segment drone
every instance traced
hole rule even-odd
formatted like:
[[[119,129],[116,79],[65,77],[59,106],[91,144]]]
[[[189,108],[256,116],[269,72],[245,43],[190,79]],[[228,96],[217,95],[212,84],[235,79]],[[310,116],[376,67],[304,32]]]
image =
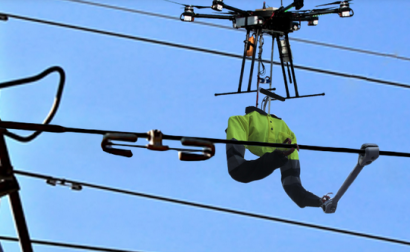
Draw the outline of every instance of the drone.
[[[318,25],[319,17],[321,15],[336,13],[343,18],[352,17],[354,13],[350,6],[350,0],[338,1],[317,6],[339,5],[338,7],[334,7],[306,10],[300,10],[304,5],[304,0],[296,0],[291,4],[285,7],[281,6],[280,8],[268,7],[263,3],[262,9],[250,10],[243,10],[227,5],[221,0],[213,0],[211,6],[203,6],[183,4],[167,0],[166,1],[182,5],[184,6],[184,12],[180,15],[180,20],[186,22],[193,22],[197,18],[226,19],[232,21],[233,28],[239,29],[241,28],[246,29],[246,37],[239,82],[238,91],[233,93],[225,93],[223,94],[245,93],[241,91],[245,62],[251,56],[251,66],[247,92],[261,92],[276,100],[284,101],[291,98],[302,98],[323,95],[325,93],[300,96],[298,91],[288,34],[300,30],[302,22],[306,21],[309,27]],[[276,39],[287,97],[286,98],[264,89],[259,89],[259,83],[271,83],[272,76],[273,54],[275,39]],[[263,44],[263,33],[272,36],[271,70],[270,76],[264,79],[259,76],[266,71],[261,58]],[[251,86],[258,41],[259,39],[259,57],[258,87],[256,91],[251,91]],[[194,9],[203,9],[208,8],[221,13],[219,14],[199,14],[194,12]],[[290,96],[287,75],[288,75],[290,84],[294,83],[295,96]],[[229,11],[225,13],[220,12],[225,9]],[[261,62],[263,69],[262,73],[260,69]],[[296,11],[289,11],[294,7]],[[253,32],[252,36],[249,35]],[[287,71],[285,70],[286,65]]]

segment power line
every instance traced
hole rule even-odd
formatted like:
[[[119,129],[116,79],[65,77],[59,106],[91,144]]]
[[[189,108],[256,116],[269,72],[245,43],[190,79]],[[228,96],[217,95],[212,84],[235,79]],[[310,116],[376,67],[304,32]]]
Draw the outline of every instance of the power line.
[[[375,56],[388,57],[408,61],[410,61],[410,58],[388,53],[383,53],[367,50],[344,46],[337,45],[321,42],[303,39],[295,38],[288,38],[298,42],[311,44],[321,46],[344,50],[373,55]],[[77,3],[90,5],[122,11],[140,14],[151,16],[180,21],[180,18],[172,16],[155,13],[133,9],[122,7],[93,2],[81,0],[64,0],[66,1],[75,2]],[[191,23],[197,24],[219,28],[231,30],[236,31],[244,31],[241,29],[237,29],[229,26],[221,25],[206,22],[196,21]]]
[[[242,55],[235,54],[202,48],[173,43],[129,35],[111,32],[100,30],[84,27],[61,23],[50,21],[27,17],[11,14],[4,13],[0,13],[0,15],[4,15],[12,18],[39,23],[73,29],[100,34],[117,37],[139,41],[163,45],[188,50],[196,51],[229,57],[242,59]],[[372,82],[388,85],[406,88],[410,88],[410,85],[401,83],[388,81],[360,76],[320,69],[302,66],[294,65],[294,67],[299,69],[325,74],[333,75],[341,77],[357,79]],[[272,62],[269,60],[262,60],[262,62],[270,64]],[[272,61],[276,65],[280,65],[280,62]]]
[[[316,151],[323,151],[345,153],[365,154],[365,149],[358,149],[339,147],[330,147],[306,145],[298,144],[300,145],[292,144],[275,143],[252,141],[240,141],[223,139],[199,137],[191,137],[181,136],[162,134],[161,141],[166,140],[183,141],[183,139],[192,139],[199,140],[214,144],[218,143],[221,144],[234,144],[241,145],[262,146],[280,148],[295,148],[299,147],[301,149]],[[90,129],[67,127],[58,125],[46,124],[27,123],[7,121],[0,121],[0,128],[23,130],[34,130],[40,132],[62,133],[66,133],[70,132],[74,133],[106,135],[108,133],[112,133],[122,135],[134,136],[137,138],[143,138],[147,139],[150,137],[148,133],[129,132],[106,130]],[[410,153],[387,151],[379,151],[379,155],[382,156],[410,157]],[[187,146],[205,147],[203,145],[189,144],[184,144]],[[137,147],[133,145],[120,144],[122,146]],[[119,138],[114,138],[110,140],[123,141]],[[118,144],[109,143],[114,146]]]
[[[117,193],[125,194],[133,196],[142,197],[162,201],[194,207],[232,214],[271,221],[294,225],[326,231],[355,236],[387,242],[410,246],[410,242],[402,240],[395,239],[379,236],[363,233],[346,230],[323,226],[313,224],[290,220],[273,217],[264,215],[241,211],[225,208],[209,205],[186,201],[153,195],[138,192],[115,188],[83,182],[75,181],[64,179],[64,181],[74,184],[78,184],[84,187],[88,187],[101,190],[109,191]],[[24,176],[47,180],[53,179],[55,180],[56,178],[46,175],[28,172],[24,171],[14,170],[14,173]]]
[[[41,245],[49,246],[62,247],[75,249],[82,250],[108,252],[141,252],[143,251],[128,250],[124,250],[108,248],[91,246],[85,245],[71,244],[67,243],[55,242],[40,240],[31,240],[31,243]],[[17,238],[4,236],[0,236],[0,240],[11,241],[17,242],[20,240]]]

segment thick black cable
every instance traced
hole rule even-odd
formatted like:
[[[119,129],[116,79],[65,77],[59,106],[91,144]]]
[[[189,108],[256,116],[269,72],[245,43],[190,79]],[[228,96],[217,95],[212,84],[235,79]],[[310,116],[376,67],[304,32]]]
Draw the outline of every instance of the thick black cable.
[[[241,211],[225,208],[209,205],[186,201],[153,195],[138,192],[115,188],[104,186],[88,183],[63,179],[69,183],[78,184],[84,187],[88,187],[101,190],[141,197],[162,201],[194,207],[199,208],[222,212],[254,218],[294,225],[326,231],[355,236],[387,242],[410,246],[410,242],[402,240],[395,239],[379,236],[363,233],[329,227],[285,219]],[[22,171],[14,170],[14,173],[19,175],[31,177],[44,180],[55,179],[54,177],[45,175]]]
[[[147,138],[149,137],[148,133],[115,131],[91,129],[65,127],[58,125],[27,123],[6,121],[0,121],[0,128],[24,130],[32,130],[55,133],[66,133],[70,132],[75,133],[104,135],[108,133],[112,133],[133,135],[139,138]],[[198,137],[192,137],[172,135],[162,134],[162,140],[169,140],[180,141],[184,138],[191,138],[205,141],[213,143],[226,144],[253,145],[251,146],[262,146],[280,148],[297,148],[297,144],[289,144],[275,143],[252,141],[239,141],[223,139]],[[358,149],[339,147],[333,147],[315,146],[298,144],[299,149],[303,149],[308,150],[346,153],[365,154],[365,149]],[[387,151],[379,151],[379,156],[387,156],[410,157],[410,153]]]
[[[290,38],[288,39],[303,43],[307,43],[315,45],[327,47],[344,50],[367,54],[384,57],[389,57],[406,61],[410,61],[410,58],[396,55],[396,54],[383,53],[367,50],[350,47],[337,45],[315,41],[303,39],[295,38]],[[140,14],[157,17],[174,20],[180,21],[180,18],[156,13],[121,7],[99,3],[81,0],[64,0],[67,1],[96,6],[106,8],[122,11]],[[192,24],[197,24],[225,29],[244,32],[244,29],[237,29],[230,26],[220,25],[206,22],[196,21]]]
[[[94,251],[109,252],[141,252],[143,251],[129,250],[124,250],[108,248],[92,246],[66,243],[48,241],[40,240],[33,240],[32,238],[31,243],[33,244],[49,246],[61,247],[82,250]],[[17,238],[4,236],[0,236],[0,240],[17,242],[20,240]]]
[[[67,24],[33,18],[27,17],[4,13],[0,13],[0,15],[5,15],[12,18],[28,21],[51,25],[78,30],[112,36],[129,39],[150,43],[158,44],[188,50],[196,51],[218,55],[235,58],[242,59],[242,55],[201,48],[174,43],[162,41],[140,37],[117,33],[100,30],[78,26]],[[378,79],[363,77],[365,76],[354,75],[342,73],[302,66],[294,65],[294,67],[303,70],[332,75],[349,78],[358,79],[366,81],[406,88],[410,88],[410,85],[396,82],[386,81]],[[271,63],[271,60],[262,60],[266,63]],[[273,64],[280,65],[279,62],[274,61]]]

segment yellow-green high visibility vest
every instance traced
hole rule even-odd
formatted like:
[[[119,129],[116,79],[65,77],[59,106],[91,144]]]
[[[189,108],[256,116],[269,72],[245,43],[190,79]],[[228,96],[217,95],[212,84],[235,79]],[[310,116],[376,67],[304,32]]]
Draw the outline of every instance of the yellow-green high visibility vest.
[[[274,115],[270,115],[258,108],[254,107],[246,107],[246,116],[231,116],[228,121],[227,136],[228,141],[233,138],[239,141],[253,141],[273,143],[283,143],[287,138],[291,139],[293,145],[297,143],[295,134],[292,132],[284,121]],[[272,152],[278,148],[273,147],[257,146],[245,146],[249,151],[258,156],[262,156],[263,154]],[[299,160],[298,151],[295,151],[287,157],[288,159]]]

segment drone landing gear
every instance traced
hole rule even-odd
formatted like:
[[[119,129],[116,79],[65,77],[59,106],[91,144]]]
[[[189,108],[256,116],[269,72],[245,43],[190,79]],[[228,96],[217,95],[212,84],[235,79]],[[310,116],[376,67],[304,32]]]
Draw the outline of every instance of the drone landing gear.
[[[375,144],[363,144],[361,148],[362,150],[366,150],[364,154],[359,154],[359,157],[357,165],[349,175],[335,196],[335,197],[325,202],[322,206],[323,211],[326,213],[334,213],[336,210],[338,202],[350,186],[354,181],[364,166],[368,165],[378,158],[379,154],[379,147]]]
[[[241,91],[242,85],[243,75],[245,64],[248,49],[251,45],[253,48],[252,59],[249,80],[247,92],[251,92],[251,87],[253,71],[254,67],[256,52],[256,48],[260,34],[262,31],[258,29],[256,32],[256,37],[253,44],[249,41],[250,29],[247,29],[246,40],[243,42],[245,42],[244,51],[242,62],[240,77],[238,89],[238,93],[242,92]]]

